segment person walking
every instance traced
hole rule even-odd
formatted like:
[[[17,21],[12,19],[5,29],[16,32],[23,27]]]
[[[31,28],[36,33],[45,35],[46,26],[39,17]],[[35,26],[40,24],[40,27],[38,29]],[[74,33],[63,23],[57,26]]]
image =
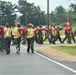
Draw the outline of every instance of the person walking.
[[[60,35],[60,32],[59,27],[58,27],[55,32],[56,33],[55,38],[53,41],[53,44],[55,44],[55,40],[56,42],[58,38],[61,44],[62,42]]]
[[[17,54],[20,53],[20,46],[21,36],[20,25],[18,23],[18,25],[14,27],[14,40],[17,51],[16,52]]]
[[[37,29],[38,41],[39,44],[43,44],[43,35],[42,30],[42,26],[39,26]]]
[[[0,24],[0,49],[1,53],[3,49],[3,45],[4,33],[4,29]]]
[[[53,30],[54,32],[54,28],[51,26],[49,29],[50,41],[51,44],[52,42],[54,37],[53,32],[54,34]]]
[[[65,29],[65,38],[63,40],[63,44],[67,38],[68,39],[68,43],[71,43],[70,32],[70,26],[67,26]]]
[[[45,37],[43,41],[45,41],[47,38],[50,44],[49,35],[49,31],[47,26],[45,29]]]
[[[4,36],[5,48],[8,55],[10,52],[10,46],[11,42],[12,32],[11,28],[10,28],[8,23],[6,23],[6,27],[4,29]]]
[[[37,29],[35,27],[34,29],[34,42],[35,40],[37,44],[38,42],[37,33]]]
[[[70,42],[72,38],[73,39],[74,43],[76,43],[73,30],[72,31],[72,27],[70,27]]]
[[[30,48],[31,48],[31,52],[34,53],[34,29],[32,27],[33,24],[29,23],[27,27],[26,39],[27,41],[27,52],[29,53],[30,52]]]

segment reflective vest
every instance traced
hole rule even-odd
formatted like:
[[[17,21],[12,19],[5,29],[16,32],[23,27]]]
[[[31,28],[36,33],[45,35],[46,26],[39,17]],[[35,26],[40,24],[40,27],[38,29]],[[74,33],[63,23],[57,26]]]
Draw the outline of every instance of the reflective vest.
[[[26,34],[26,38],[32,38],[34,35],[34,29],[30,28],[32,29],[27,29],[28,33]]]
[[[14,29],[14,38],[16,38],[20,37],[19,29],[20,28],[16,27]]]
[[[52,32],[53,36],[55,36],[55,31],[54,27]]]
[[[4,28],[4,38],[9,37],[11,37],[11,29],[9,28]]]

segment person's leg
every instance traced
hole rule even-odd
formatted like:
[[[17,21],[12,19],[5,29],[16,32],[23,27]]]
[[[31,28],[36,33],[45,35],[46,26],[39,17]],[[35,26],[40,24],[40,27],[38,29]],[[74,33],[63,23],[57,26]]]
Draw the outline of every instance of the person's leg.
[[[34,37],[32,37],[31,40],[31,50],[33,54],[34,52]]]
[[[0,38],[0,50],[2,53],[3,45],[3,40],[2,42],[3,38],[1,36]]]
[[[8,55],[10,53],[10,49],[11,39],[9,36],[7,39],[8,43],[8,47],[7,51]]]
[[[71,43],[71,36],[72,35],[68,34],[68,43],[72,44]]]
[[[58,38],[60,42],[61,44],[62,42],[62,41],[60,36],[59,34]]]
[[[20,45],[21,37],[19,37],[18,40],[18,46],[20,52]]]
[[[15,53],[20,53],[20,44],[21,38],[19,38],[21,37],[17,38],[16,42],[17,41],[16,43],[18,44],[16,44],[17,48],[17,52]]]
[[[17,50],[16,53],[18,54],[19,53],[18,50],[19,52],[18,43],[18,38],[14,38],[14,40],[15,46]]]
[[[76,43],[74,35],[72,35],[72,36],[74,43]]]
[[[67,36],[66,34],[64,39],[63,40],[63,44],[67,38]]]
[[[10,53],[8,49],[8,37],[6,37],[4,43],[5,41],[5,45],[6,53],[9,54]]]
[[[35,36],[35,40],[37,44],[38,43],[38,39],[36,34]]]
[[[47,39],[47,35],[45,33],[45,37],[43,41],[45,41]]]
[[[55,44],[55,43],[58,38],[58,36],[56,35],[53,41],[53,44]]]
[[[30,50],[30,42],[31,44],[30,38],[27,38],[27,52],[31,51]]]

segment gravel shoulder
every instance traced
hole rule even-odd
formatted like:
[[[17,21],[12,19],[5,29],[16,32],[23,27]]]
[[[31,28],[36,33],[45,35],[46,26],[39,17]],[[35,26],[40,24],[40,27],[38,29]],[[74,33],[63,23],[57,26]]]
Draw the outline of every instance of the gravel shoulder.
[[[35,51],[36,51],[52,59],[59,61],[67,61],[76,62],[76,56],[70,55],[57,50],[50,48],[50,46],[46,46],[44,47],[35,47]]]

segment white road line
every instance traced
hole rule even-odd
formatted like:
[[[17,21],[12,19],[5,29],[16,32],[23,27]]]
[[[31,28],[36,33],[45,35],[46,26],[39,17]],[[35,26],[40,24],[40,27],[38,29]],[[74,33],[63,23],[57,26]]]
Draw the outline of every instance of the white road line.
[[[76,70],[74,70],[58,62],[47,57],[37,52],[35,52],[36,54],[42,57],[43,57],[48,60],[55,63],[60,66],[64,67],[64,68],[69,70],[74,73],[76,73]],[[27,47],[20,45],[25,48]]]

